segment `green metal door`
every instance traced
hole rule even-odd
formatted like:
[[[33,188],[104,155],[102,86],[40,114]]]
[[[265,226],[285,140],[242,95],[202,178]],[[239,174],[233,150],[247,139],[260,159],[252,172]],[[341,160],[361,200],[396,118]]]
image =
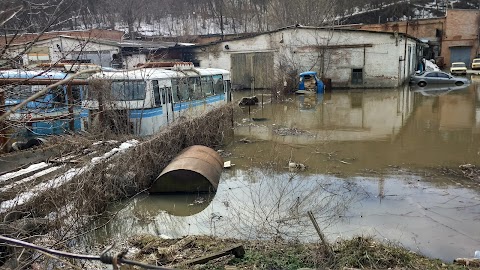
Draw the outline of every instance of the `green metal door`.
[[[266,89],[271,88],[274,77],[274,60],[273,62],[274,57],[273,52],[257,52],[255,53],[245,53],[233,54],[231,55],[232,73],[232,84],[238,88],[253,89]]]

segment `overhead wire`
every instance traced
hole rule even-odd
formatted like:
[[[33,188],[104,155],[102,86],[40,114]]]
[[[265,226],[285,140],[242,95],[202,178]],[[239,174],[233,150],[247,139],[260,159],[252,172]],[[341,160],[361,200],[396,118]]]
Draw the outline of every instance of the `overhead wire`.
[[[172,268],[168,268],[146,264],[130,260],[124,258],[125,253],[121,253],[116,256],[111,256],[106,253],[114,246],[111,246],[104,251],[101,255],[92,255],[80,254],[65,252],[44,247],[20,240],[0,235],[0,242],[3,242],[24,247],[33,249],[54,255],[59,256],[76,259],[86,260],[90,260],[99,261],[105,264],[109,264],[115,266],[113,267],[118,267],[119,264],[126,264],[136,266],[147,269],[171,270],[175,270]]]

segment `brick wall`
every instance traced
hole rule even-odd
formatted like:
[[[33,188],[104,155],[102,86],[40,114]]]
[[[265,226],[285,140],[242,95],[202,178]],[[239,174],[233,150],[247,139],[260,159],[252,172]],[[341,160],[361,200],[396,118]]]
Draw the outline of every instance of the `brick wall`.
[[[480,16],[480,10],[459,10],[451,9],[447,11],[447,15],[445,25],[446,28],[443,36],[441,54],[445,58],[445,62],[449,67],[450,61],[450,47],[465,46],[472,47],[470,59],[473,59],[479,52],[479,38]]]
[[[432,40],[440,40],[440,37],[437,36],[438,31],[443,31],[445,18],[437,18],[435,19],[424,19],[420,20],[408,21],[389,22],[384,24],[380,24],[360,25],[354,26],[354,28],[362,30],[376,31],[383,32],[392,32],[407,33],[412,36],[419,38],[426,38]]]
[[[450,66],[450,47],[465,46],[472,47],[471,52],[471,60],[480,53],[479,45],[480,19],[480,10],[475,10],[449,9],[445,18],[425,19],[409,21],[390,22],[383,24],[359,25],[349,26],[352,28],[364,30],[377,31],[406,33],[417,38],[424,38],[441,42],[440,56],[442,56],[447,68]]]

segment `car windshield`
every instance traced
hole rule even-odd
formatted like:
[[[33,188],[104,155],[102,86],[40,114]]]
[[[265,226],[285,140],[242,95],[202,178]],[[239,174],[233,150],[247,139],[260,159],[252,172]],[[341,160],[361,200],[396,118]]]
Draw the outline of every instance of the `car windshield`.
[[[475,59],[474,58],[473,63],[480,63],[480,59]]]
[[[465,67],[465,64],[463,63],[454,63],[453,62],[452,67]]]

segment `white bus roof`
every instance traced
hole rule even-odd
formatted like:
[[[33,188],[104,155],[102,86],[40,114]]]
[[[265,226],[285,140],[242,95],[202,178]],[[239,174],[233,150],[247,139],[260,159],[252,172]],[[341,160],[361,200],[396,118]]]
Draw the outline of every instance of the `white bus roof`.
[[[226,79],[230,79],[229,76],[230,72],[226,70],[221,69],[209,68],[197,68],[179,71],[159,68],[138,68],[140,69],[128,70],[122,70],[97,73],[90,78],[102,79],[119,80],[123,80],[127,79],[134,80],[159,79],[168,79],[176,77],[191,77],[196,76],[219,75],[223,75]]]

